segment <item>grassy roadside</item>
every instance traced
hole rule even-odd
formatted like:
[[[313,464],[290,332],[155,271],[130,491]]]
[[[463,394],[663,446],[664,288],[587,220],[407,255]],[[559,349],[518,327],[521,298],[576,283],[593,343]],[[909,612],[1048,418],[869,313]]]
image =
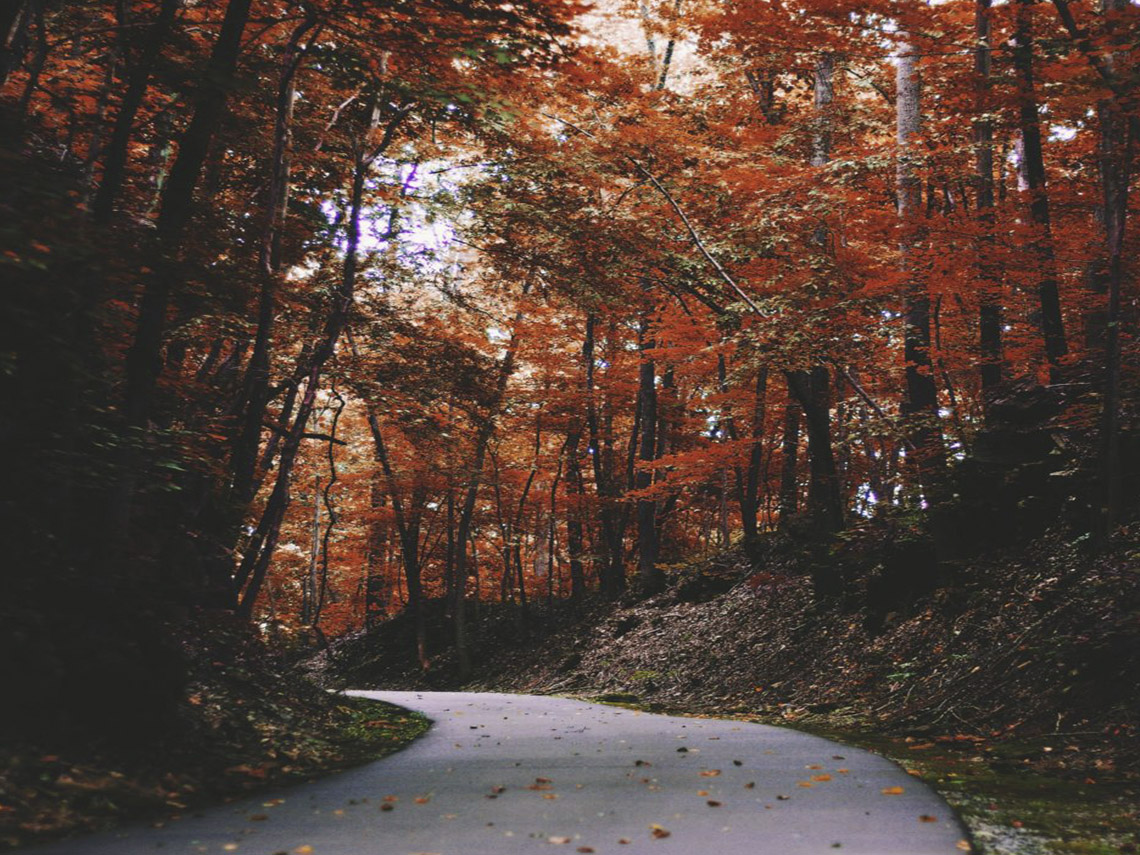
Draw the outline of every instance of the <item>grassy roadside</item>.
[[[75,750],[48,754],[39,746],[21,744],[0,746],[0,850],[106,828],[128,821],[151,821],[159,824],[202,808],[272,788],[308,780],[386,756],[408,745],[428,729],[430,722],[423,715],[379,701],[338,695],[318,719],[293,719],[287,735],[282,732],[282,722],[265,719],[254,722],[245,739],[221,739],[218,744],[173,744],[134,756],[111,751]]]
[[[894,761],[940,793],[968,825],[977,855],[1125,855],[1140,852],[1140,782],[1105,776],[1078,781],[1023,768],[1035,755],[1082,750],[1073,738],[1064,736],[988,744],[976,739],[883,732],[882,727],[841,715],[781,718],[727,709],[719,717],[790,727],[868,750]],[[706,715],[655,703],[645,703],[632,693],[610,693],[579,698],[649,712],[692,717],[710,717]]]

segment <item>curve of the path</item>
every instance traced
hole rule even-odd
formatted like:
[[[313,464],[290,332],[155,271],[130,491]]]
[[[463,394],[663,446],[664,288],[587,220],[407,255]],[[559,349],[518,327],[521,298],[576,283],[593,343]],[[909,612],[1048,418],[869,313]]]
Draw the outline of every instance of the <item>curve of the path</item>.
[[[632,855],[962,855],[965,832],[947,804],[915,778],[881,757],[794,730],[726,720],[674,718],[560,698],[483,693],[357,692],[426,713],[435,722],[429,733],[398,755],[312,783],[237,802],[157,827],[132,828],[32,849],[40,855],[187,855],[234,852],[240,855],[533,855],[569,853],[616,853]]]

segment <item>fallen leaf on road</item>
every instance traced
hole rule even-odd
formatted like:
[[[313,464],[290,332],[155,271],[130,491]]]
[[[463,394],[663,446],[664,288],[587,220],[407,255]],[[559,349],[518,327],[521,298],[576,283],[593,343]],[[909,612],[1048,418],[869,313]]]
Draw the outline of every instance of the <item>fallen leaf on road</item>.
[[[709,807],[719,807],[723,804],[719,801],[713,800],[709,800],[706,802]]]
[[[812,777],[812,781],[823,782],[832,780],[832,776],[825,773],[823,774],[816,775]]]
[[[885,795],[899,795],[904,793],[904,788],[900,786],[894,786],[881,789],[881,793]]]
[[[937,817],[930,815],[923,814],[919,816],[919,821],[923,823],[932,823],[937,822]]]
[[[658,825],[652,825],[650,828],[652,837],[656,839],[663,839],[670,836],[671,832]]]
[[[811,788],[813,785],[811,781],[800,781],[797,785],[802,788]]]
[[[571,842],[572,838],[567,836],[552,836],[547,838],[547,841],[552,844],[567,844]]]
[[[710,770],[703,770],[700,772],[700,776],[705,777],[716,777],[722,774],[721,770],[717,769],[712,769]]]

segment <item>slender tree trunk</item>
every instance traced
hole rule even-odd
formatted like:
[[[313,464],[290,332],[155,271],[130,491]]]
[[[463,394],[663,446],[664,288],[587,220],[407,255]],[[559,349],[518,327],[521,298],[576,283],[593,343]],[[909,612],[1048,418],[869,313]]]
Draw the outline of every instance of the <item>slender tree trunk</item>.
[[[809,479],[808,512],[814,529],[821,534],[836,532],[842,527],[843,509],[832,441],[830,375],[826,365],[817,365],[808,370],[788,371],[787,380],[789,392],[796,397],[804,416],[808,435]],[[834,99],[834,55],[824,54],[817,61],[815,69],[814,102],[815,118],[811,162],[812,167],[822,167],[829,163],[832,143],[831,112]],[[817,229],[814,240],[818,252],[830,258],[832,254],[829,249],[830,235],[825,225]]]
[[[1111,97],[1101,100],[1098,110],[1100,125],[1100,169],[1103,192],[1103,219],[1107,261],[1106,266],[1107,294],[1103,340],[1104,374],[1100,435],[1100,500],[1094,504],[1099,513],[1095,528],[1096,539],[1102,548],[1106,546],[1122,515],[1124,482],[1121,463],[1120,430],[1122,352],[1121,343],[1124,238],[1127,219],[1136,119],[1126,115]],[[1101,13],[1107,19],[1106,28],[1110,43],[1122,50],[1109,53],[1104,60],[1107,73],[1118,81],[1121,75],[1120,63],[1128,61],[1127,48],[1112,16],[1127,10],[1127,0],[1102,0]]]
[[[804,370],[787,372],[788,391],[794,395],[803,413],[808,436],[809,475],[808,512],[814,529],[823,534],[841,530],[843,521],[843,507],[831,438],[830,419],[830,376],[826,366],[817,366],[809,372]]]
[[[470,650],[467,641],[465,608],[468,573],[466,545],[469,539],[478,492],[480,488],[488,446],[495,429],[498,413],[504,400],[508,381],[513,373],[519,340],[517,331],[522,319],[520,311],[515,318],[515,328],[500,366],[493,401],[484,417],[477,435],[474,456],[459,518],[456,541],[458,545],[455,555],[455,587],[453,607],[454,635],[459,670],[461,678],[469,677],[471,670]]]
[[[756,376],[754,404],[750,438],[751,444],[741,500],[741,509],[745,538],[755,539],[758,535],[759,489],[764,459],[764,449],[763,440],[765,427],[768,369],[767,365],[758,367]]]
[[[1030,248],[1038,267],[1036,272],[1042,334],[1052,383],[1059,382],[1060,361],[1068,353],[1061,310],[1051,225],[1050,205],[1047,187],[1034,72],[1032,14],[1034,0],[1016,0],[1016,29],[1013,60],[1018,82],[1018,110],[1022,156],[1021,171],[1030,199],[1029,212],[1035,231]]]
[[[641,358],[639,369],[638,409],[640,414],[640,436],[638,458],[643,467],[637,471],[635,485],[638,490],[648,489],[653,484],[653,471],[647,466],[656,460],[657,442],[658,399],[656,387],[656,369],[652,355],[654,344],[650,335],[648,316],[643,316],[639,330]],[[639,582],[646,593],[656,593],[663,587],[664,575],[657,566],[658,540],[656,521],[657,502],[651,498],[641,497],[637,500]]]
[[[782,453],[782,462],[780,492],[778,506],[779,517],[778,524],[780,530],[786,531],[798,509],[799,487],[797,473],[798,450],[799,446],[801,413],[800,408],[789,385],[784,412],[784,423],[781,443]]]
[[[26,49],[27,33],[33,14],[33,8],[36,4],[35,0],[8,0],[0,9],[0,88],[7,84],[9,76],[22,64]]]
[[[122,98],[106,150],[103,174],[92,205],[92,215],[95,222],[106,223],[111,219],[117,199],[125,178],[131,135],[138,112],[142,104],[162,49],[167,41],[182,0],[162,0],[156,17],[146,34],[142,53],[130,71],[127,88]]]
[[[906,396],[903,414],[907,417],[919,474],[927,493],[935,489],[945,467],[945,452],[939,426],[937,394],[931,355],[930,298],[925,279],[924,232],[919,220],[922,215],[922,183],[916,168],[918,159],[914,153],[914,139],[921,127],[921,94],[917,52],[906,34],[901,34],[897,65],[897,141],[899,148],[897,171],[898,212],[903,231],[900,247],[901,265],[908,274],[904,314],[905,326]]]
[[[595,485],[599,501],[599,518],[606,555],[599,572],[601,590],[604,596],[614,597],[624,589],[623,556],[624,526],[616,504],[620,496],[613,465],[612,432],[607,429],[603,435],[604,414],[599,413],[594,379],[595,363],[595,339],[596,317],[591,313],[587,318],[582,352],[586,378],[587,422]]]
[[[322,370],[335,351],[336,345],[347,322],[355,290],[360,236],[360,221],[366,178],[373,162],[393,141],[397,130],[407,114],[407,109],[401,109],[390,119],[380,142],[371,154],[366,154],[358,141],[346,220],[347,236],[341,280],[318,342],[314,348],[307,370],[305,390],[291,428],[282,445],[275,485],[255,536],[254,545],[243,558],[235,579],[235,593],[248,584],[238,606],[238,613],[246,618],[250,616],[271,559],[288,500],[291,471],[315,403]],[[373,107],[369,130],[374,130],[379,124],[378,107]]]
[[[277,87],[275,110],[274,145],[271,161],[271,172],[258,255],[258,272],[260,280],[257,327],[251,356],[236,411],[242,414],[231,457],[231,469],[233,473],[232,502],[242,508],[251,500],[263,422],[269,398],[269,348],[274,316],[276,288],[281,266],[281,230],[284,224],[289,193],[290,153],[296,75],[304,58],[300,43],[318,22],[310,6],[310,13],[293,31],[286,45]]]
[[[165,185],[157,225],[159,246],[154,272],[147,280],[139,310],[134,339],[126,360],[127,379],[124,411],[130,426],[144,426],[150,414],[154,390],[162,366],[161,351],[167,309],[175,275],[172,256],[178,253],[180,241],[193,209],[193,195],[215,131],[222,117],[230,82],[236,69],[242,34],[248,19],[252,0],[230,0],[200,87],[193,116],[179,143],[178,154]]]
[[[975,0],[975,31],[976,43],[974,52],[975,94],[975,111],[978,116],[974,124],[976,210],[980,233],[976,246],[980,287],[979,308],[980,379],[983,391],[992,389],[1001,382],[1003,370],[1002,327],[1002,311],[998,280],[999,276],[992,259],[995,215],[994,182],[993,122],[989,117],[992,64],[991,26],[990,17],[991,0]]]
[[[579,450],[582,433],[582,426],[579,420],[572,425],[566,442],[567,474],[567,491],[574,497],[566,511],[567,547],[570,566],[571,600],[577,605],[586,595],[586,585],[583,560],[583,528],[581,514],[584,495],[584,487],[579,456]]]
[[[310,552],[309,561],[302,590],[302,602],[300,621],[302,625],[313,625],[318,585],[318,569],[320,565],[321,529],[321,505],[322,499],[320,474],[314,476],[312,493],[313,499],[313,510],[310,528]]]
[[[381,469],[375,468],[372,474],[369,487],[369,503],[370,515],[368,523],[368,549],[366,567],[365,610],[365,627],[371,629],[387,611],[390,595],[387,573],[387,562],[390,528],[381,517],[381,511],[386,505],[386,498],[383,487],[383,474]]]
[[[327,455],[329,478],[324,487],[322,496],[328,519],[322,538],[320,576],[316,594],[312,625],[314,629],[318,628],[325,604],[329,596],[329,566],[331,539],[339,518],[332,492],[338,481],[338,470],[336,465],[335,452],[339,421],[346,405],[345,398],[336,390],[335,384],[331,390],[335,403],[328,434]]]

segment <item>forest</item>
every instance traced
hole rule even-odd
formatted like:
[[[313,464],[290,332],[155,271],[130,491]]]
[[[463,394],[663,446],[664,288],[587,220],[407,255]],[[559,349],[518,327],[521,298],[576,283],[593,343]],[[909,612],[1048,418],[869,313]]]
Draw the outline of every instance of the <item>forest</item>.
[[[1138,6],[1125,0],[598,0],[9,0],[0,9],[0,375],[4,573],[0,612],[0,679],[23,699],[3,706],[5,733],[42,747],[60,740],[158,738],[183,720],[197,662],[250,646],[249,665],[337,649],[338,639],[397,636],[410,674],[462,682],[488,669],[487,615],[504,615],[523,636],[609,604],[633,605],[688,584],[729,554],[753,591],[788,573],[804,580],[809,613],[836,616],[864,608],[871,634],[927,607],[944,617],[975,561],[1010,549],[1008,597],[1019,602],[1052,537],[1077,566],[1112,567],[1110,651],[1121,670],[1098,680],[1134,684],[1139,662],[1140,362],[1132,176],[1140,117]]]

